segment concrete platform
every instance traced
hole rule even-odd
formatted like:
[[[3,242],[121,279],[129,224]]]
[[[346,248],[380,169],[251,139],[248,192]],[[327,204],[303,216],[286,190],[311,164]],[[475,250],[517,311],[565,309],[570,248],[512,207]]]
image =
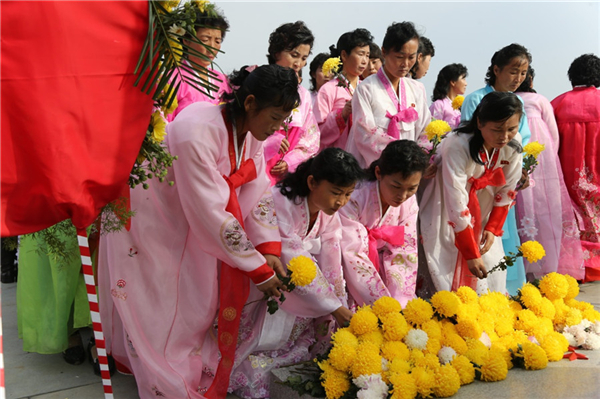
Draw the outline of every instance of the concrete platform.
[[[22,343],[18,338],[16,308],[16,284],[2,284],[2,300],[3,338],[5,369],[6,395],[8,399],[100,399],[104,397],[100,377],[94,375],[91,365],[87,362],[76,367],[65,363],[60,354],[50,355],[23,352]],[[549,364],[547,369],[539,371],[511,370],[506,380],[494,383],[483,383],[477,381],[470,385],[462,387],[454,397],[458,399],[485,398],[527,398],[562,399],[579,398],[583,399],[600,398],[600,351],[580,351],[588,356],[590,360],[562,361]],[[121,375],[117,373],[113,378],[114,399],[131,399],[138,398],[136,383],[132,376]],[[579,299],[592,303],[596,308],[600,310],[600,282],[582,285]],[[272,399],[293,399],[287,390],[274,389],[272,393]],[[234,399],[231,394],[227,399]]]

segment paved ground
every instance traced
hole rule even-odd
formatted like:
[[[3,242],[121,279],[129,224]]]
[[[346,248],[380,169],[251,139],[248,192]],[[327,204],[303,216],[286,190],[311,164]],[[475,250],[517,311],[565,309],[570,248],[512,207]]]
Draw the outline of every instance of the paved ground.
[[[2,306],[6,393],[8,399],[100,399],[104,397],[100,377],[93,374],[91,365],[87,362],[78,366],[73,366],[64,362],[61,355],[45,355],[23,352],[21,342],[18,338],[16,310],[16,284],[2,284]],[[600,352],[580,351],[589,356],[589,360],[579,360],[572,362],[565,360],[549,364],[547,369],[538,371],[511,370],[506,380],[495,383],[486,383],[476,382],[468,386],[462,387],[454,399],[495,398],[542,398],[547,399],[600,398]],[[134,377],[117,374],[113,377],[114,399],[133,399],[138,397]],[[582,285],[579,299],[590,302],[600,310],[600,282]],[[85,337],[86,344],[91,331]],[[276,395],[282,399],[291,397]]]

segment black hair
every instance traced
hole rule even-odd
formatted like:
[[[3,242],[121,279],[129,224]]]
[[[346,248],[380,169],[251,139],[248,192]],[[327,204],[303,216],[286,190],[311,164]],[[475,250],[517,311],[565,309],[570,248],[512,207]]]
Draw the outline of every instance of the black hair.
[[[283,51],[289,51],[301,45],[309,45],[312,50],[314,41],[314,37],[310,29],[305,24],[303,21],[298,21],[293,23],[287,23],[280,26],[270,34],[268,52],[267,56],[269,64],[275,64],[277,61],[277,54]]]
[[[485,95],[474,112],[471,120],[463,124],[455,130],[459,134],[471,134],[472,136],[469,141],[469,151],[472,159],[479,164],[483,164],[479,156],[479,152],[484,144],[482,133],[478,126],[478,122],[482,124],[489,122],[503,122],[518,113],[522,118],[524,112],[522,103],[518,96],[510,92],[500,92],[494,91]],[[522,152],[522,147],[516,140],[512,139],[508,144],[518,152]]]
[[[419,41],[419,45],[417,54],[423,57],[429,56],[434,57],[435,55],[435,49],[431,41],[426,37],[420,35]],[[419,62],[417,57],[417,60],[413,66],[410,71],[411,76],[414,78],[419,67]]]
[[[510,64],[511,60],[514,58],[518,58],[525,59],[530,65],[532,62],[532,56],[525,47],[519,44],[513,43],[495,52],[491,60],[491,64],[486,74],[485,83],[493,87],[497,79],[494,72],[494,66],[497,66],[501,69]]]
[[[298,79],[296,74],[291,68],[286,68],[276,65],[264,65],[253,69],[246,66],[237,71],[234,71],[229,77],[229,82],[233,90],[231,93],[224,93],[222,97],[223,101],[227,102],[228,115],[232,118],[238,115],[245,115],[244,102],[249,95],[253,95],[256,99],[257,107],[256,112],[268,107],[282,107],[285,112],[291,111],[300,104],[300,98],[298,92]]]
[[[575,59],[571,64],[568,70],[568,77],[573,87],[582,85],[590,87],[600,87],[600,58],[593,54],[584,54]]]
[[[443,99],[447,97],[450,90],[450,86],[451,82],[458,81],[462,77],[468,76],[468,72],[467,67],[462,64],[457,63],[453,63],[445,66],[439,71],[435,85],[433,90],[432,101]]]
[[[317,84],[316,77],[316,72],[331,55],[328,53],[318,53],[311,62],[309,66],[309,71],[311,86],[310,90],[315,93]]]
[[[536,93],[532,86],[533,86],[533,80],[535,76],[535,71],[530,65],[528,68],[527,74],[521,85],[519,86],[515,92],[531,92]]]
[[[194,7],[196,15],[196,18],[194,22],[194,26],[196,33],[199,28],[217,29],[221,31],[223,41],[225,38],[226,32],[229,30],[230,26],[222,11],[217,9],[216,7],[212,9],[212,12],[204,11],[203,13],[198,7]]]
[[[413,39],[419,40],[420,36],[412,22],[406,22],[394,23],[388,27],[383,41],[382,48],[385,52],[394,51],[400,51],[403,46],[409,41]]]
[[[376,59],[383,60],[383,57],[382,52],[380,48],[376,43],[372,42],[369,44],[370,50],[369,60],[370,59]]]
[[[281,194],[291,200],[296,201],[309,195],[310,191],[307,180],[309,176],[313,176],[317,183],[325,180],[335,185],[342,187],[348,187],[364,178],[364,172],[353,155],[339,148],[331,147],[323,150],[316,156],[307,160],[299,165],[295,172],[286,174],[282,180],[276,185],[280,190]]]
[[[422,149],[415,141],[409,140],[397,140],[389,143],[382,152],[379,158],[372,163],[366,171],[367,180],[372,181],[376,181],[375,167],[378,166],[382,176],[400,173],[405,179],[413,174],[419,172],[423,173],[429,164],[428,156],[424,153]]]
[[[342,34],[338,40],[336,45],[331,45],[329,48],[332,57],[341,57],[342,51],[345,51],[348,56],[354,48],[359,47],[370,46],[373,40],[373,37],[369,31],[365,29],[359,28],[353,31]]]

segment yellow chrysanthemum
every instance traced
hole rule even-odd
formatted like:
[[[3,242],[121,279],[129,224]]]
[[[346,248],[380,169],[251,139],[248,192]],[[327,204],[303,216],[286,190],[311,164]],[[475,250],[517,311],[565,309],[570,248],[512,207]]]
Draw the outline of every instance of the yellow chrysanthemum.
[[[435,377],[434,373],[430,369],[421,367],[414,367],[410,374],[414,377],[417,391],[420,396],[425,398],[430,396],[432,394],[432,390],[435,385]]]
[[[432,339],[436,339],[441,340],[442,338],[442,332],[440,323],[436,320],[432,319],[422,324],[421,329],[426,332],[429,338]]]
[[[541,293],[540,293],[539,289],[530,283],[527,283],[521,287],[519,291],[520,293],[520,300],[523,305],[528,308],[534,307],[541,301],[542,297]]]
[[[565,337],[561,333],[553,332],[542,337],[538,340],[542,349],[546,352],[547,358],[549,362],[555,362],[563,359],[563,355],[568,349],[568,342]]]
[[[371,331],[367,333],[363,334],[359,337],[359,342],[369,342],[375,345],[380,348],[383,344],[385,340],[382,332],[380,328],[378,328],[374,331]]]
[[[499,353],[503,358],[505,361],[507,365],[507,369],[509,370],[513,368],[512,357],[512,356],[511,352],[502,345],[499,343],[494,343],[496,344],[492,344],[492,346],[490,349],[490,353],[493,352]]]
[[[481,340],[472,338],[467,338],[465,341],[468,349],[480,349],[487,350],[488,348]]]
[[[524,258],[525,258],[531,263],[535,263],[546,255],[545,251],[543,247],[539,242],[535,241],[527,241],[521,245],[518,249],[522,253]]]
[[[384,315],[391,313],[398,313],[402,310],[400,302],[394,298],[386,296],[383,296],[374,302],[372,308],[373,312],[380,318]]]
[[[450,318],[456,314],[461,303],[457,295],[452,292],[448,291],[438,291],[432,296],[431,300],[431,304],[439,315]]]
[[[395,359],[399,359],[403,360],[408,361],[410,357],[410,351],[404,343],[400,341],[385,341],[381,347],[381,354],[386,360],[391,361]]]
[[[573,326],[578,324],[581,323],[582,319],[583,319],[582,314],[580,310],[575,308],[570,308],[567,312],[565,316],[565,324],[568,326]]]
[[[332,344],[335,346],[351,346],[355,348],[358,346],[358,338],[351,332],[349,328],[341,328],[336,331],[331,337]]]
[[[366,306],[361,308],[355,313],[351,319],[350,323],[350,327],[355,335],[359,336],[366,333],[378,330],[378,318],[372,311],[369,307]]]
[[[434,355],[438,353],[442,346],[440,340],[429,337],[426,348],[424,351],[427,355],[427,353],[434,354]]]
[[[461,385],[465,385],[469,384],[473,382],[475,377],[475,371],[473,365],[469,359],[466,356],[460,355],[455,357],[450,364],[454,367],[457,372],[459,376]]]
[[[390,382],[393,387],[391,399],[412,399],[416,398],[417,394],[417,387],[414,376],[412,374],[404,373],[397,373],[390,377]]]
[[[546,335],[554,331],[554,327],[552,322],[550,319],[546,318],[538,318],[538,323],[534,328],[532,332],[532,334],[536,337],[541,337]]]
[[[579,284],[576,279],[569,275],[564,275],[564,276],[567,281],[569,285],[569,289],[565,297],[564,298],[565,302],[567,300],[576,298],[579,293]]]
[[[524,365],[526,369],[531,370],[540,370],[546,368],[548,361],[546,353],[543,348],[531,342],[527,342],[522,345],[522,352],[524,360]]]
[[[398,313],[389,313],[381,317],[383,334],[386,340],[397,341],[401,340],[405,337],[409,330],[409,326],[405,318],[402,314]]]
[[[454,323],[446,319],[445,319],[441,321],[442,331],[442,335],[445,336],[454,334],[458,334]]]
[[[160,111],[156,110],[152,115],[151,121],[152,129],[152,140],[158,143],[162,142],[164,140],[166,133],[166,121],[162,115]]]
[[[568,299],[570,300],[565,300],[565,304],[572,308],[578,309],[583,312],[584,311],[589,309],[593,309],[593,305],[587,302],[575,300],[576,299]]]
[[[531,141],[523,147],[524,156],[533,156],[536,160],[540,153],[544,151],[545,147],[545,145],[535,141]]]
[[[331,350],[329,354],[329,361],[332,367],[344,372],[349,372],[354,361],[356,357],[357,353],[356,354],[357,347],[350,345],[335,345]]]
[[[512,311],[515,312],[516,312],[523,309],[523,307],[520,303],[516,301],[510,300],[509,302],[509,306]],[[539,290],[537,291],[541,299],[541,295],[539,292]],[[534,287],[536,290],[538,289]]]
[[[562,299],[566,296],[569,290],[569,284],[565,276],[555,272],[552,272],[547,274],[541,279],[539,284],[540,292],[546,297],[551,300]]]
[[[488,333],[488,335],[494,332],[495,326],[495,319],[491,312],[487,313],[481,312],[477,318],[478,323],[484,331]]]
[[[369,342],[361,342],[357,348],[355,360],[351,368],[353,378],[355,378],[361,375],[379,374],[382,369],[382,358],[379,353],[380,352],[379,347]]]
[[[309,285],[315,278],[317,274],[316,266],[314,262],[311,258],[301,255],[295,257],[290,260],[287,266],[288,272],[292,273],[291,274],[290,279],[291,283],[295,285],[300,287]]]
[[[418,367],[427,368],[435,372],[441,365],[439,361],[439,359],[436,354],[430,353],[426,353],[423,357],[416,360],[414,364],[415,367]]]
[[[507,377],[508,369],[506,362],[503,357],[501,353],[493,351],[495,352],[490,352],[487,358],[483,363],[480,368],[481,374],[481,380],[490,382],[503,380]]]
[[[442,120],[433,120],[426,126],[425,131],[426,135],[429,141],[431,141],[437,138],[438,141],[447,133],[451,131],[452,129],[446,121]]]
[[[557,325],[562,325],[566,324],[566,316],[570,308],[570,307],[566,305],[564,301],[561,299],[557,300],[552,301],[555,311],[554,324]]]
[[[332,368],[325,372],[321,375],[322,381],[321,383],[325,390],[326,395],[327,399],[337,399],[343,396],[348,389],[350,389],[350,381],[347,374]]]
[[[544,317],[553,320],[556,314],[556,310],[553,303],[547,297],[543,297],[540,302],[529,308],[539,317]]]
[[[487,313],[494,317],[504,314],[509,307],[509,301],[507,297],[498,291],[494,291],[481,296],[479,299],[479,303],[482,309],[485,309],[486,313]]]
[[[323,64],[322,68],[322,72],[324,76],[328,76],[332,73],[336,73],[338,72],[341,61],[340,57],[334,57],[326,60]]]
[[[410,356],[409,361],[413,367],[420,359],[424,358],[425,355],[424,355],[423,351],[416,349],[412,349],[410,352]]]
[[[462,304],[459,308],[457,312],[457,318],[461,318],[468,317],[474,319],[476,319],[481,312],[482,311],[481,307],[478,302],[477,300],[476,302],[472,302],[464,304]]]
[[[464,338],[470,338],[479,339],[483,331],[482,327],[479,324],[475,319],[468,317],[462,317],[458,318],[458,322],[456,325],[456,329],[459,335]]]
[[[442,345],[450,347],[456,351],[458,355],[463,355],[468,351],[468,347],[464,339],[457,334],[448,334],[443,337],[442,342],[441,340]]]
[[[460,110],[464,101],[464,96],[460,95],[457,95],[453,100],[451,104],[453,109],[456,110]]]
[[[478,365],[479,365],[483,364],[489,355],[489,350],[486,348],[472,348],[474,349],[470,349],[465,353],[464,357],[465,356],[472,362]]]
[[[449,364],[439,367],[435,374],[435,384],[433,388],[433,393],[436,397],[443,398],[453,396],[460,389],[461,383],[460,377],[456,369]]]
[[[527,309],[523,309],[517,313],[517,319],[514,325],[516,329],[522,330],[528,333],[528,334],[532,334],[535,328],[539,322],[538,318],[531,310]]]
[[[159,1],[159,2],[163,8],[164,7],[168,12],[170,12],[178,6],[180,2],[179,0],[168,0],[164,1]]]
[[[167,56],[171,59],[173,59],[176,65],[179,65],[181,58],[183,54],[183,49],[182,45],[178,39],[173,35],[169,35],[168,42],[169,49],[165,49]]]
[[[466,304],[469,303],[473,303],[478,301],[478,296],[477,294],[471,287],[467,286],[460,286],[456,292],[457,297],[458,296],[462,303]]]
[[[494,327],[496,333],[501,337],[509,334],[514,330],[513,325],[514,327],[514,321],[512,317],[500,317],[495,320]]]
[[[419,298],[415,298],[408,302],[405,308],[402,312],[406,320],[414,326],[420,326],[429,320],[433,317],[433,309],[431,305],[423,299]]]
[[[395,358],[391,360],[390,360],[387,365],[388,369],[388,374],[390,375],[393,373],[409,373],[412,368],[412,367],[409,361],[401,359],[402,358]]]
[[[582,312],[582,318],[594,323],[597,321],[600,321],[600,312],[599,312],[594,309],[587,309]]]

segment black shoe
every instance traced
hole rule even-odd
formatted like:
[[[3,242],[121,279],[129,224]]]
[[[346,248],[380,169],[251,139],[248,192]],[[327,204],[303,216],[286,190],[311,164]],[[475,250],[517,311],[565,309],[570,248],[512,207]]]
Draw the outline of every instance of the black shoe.
[[[92,336],[88,344],[87,350],[88,354],[88,358],[93,367],[94,374],[101,377],[101,371],[96,349],[95,340],[93,336]],[[116,370],[115,362],[112,356],[107,355],[108,364],[109,368],[110,376],[113,376]]]
[[[85,360],[86,356],[84,348],[82,344],[81,346],[76,346],[69,348],[62,353],[64,360],[68,363],[74,365],[78,365],[82,364]]]

